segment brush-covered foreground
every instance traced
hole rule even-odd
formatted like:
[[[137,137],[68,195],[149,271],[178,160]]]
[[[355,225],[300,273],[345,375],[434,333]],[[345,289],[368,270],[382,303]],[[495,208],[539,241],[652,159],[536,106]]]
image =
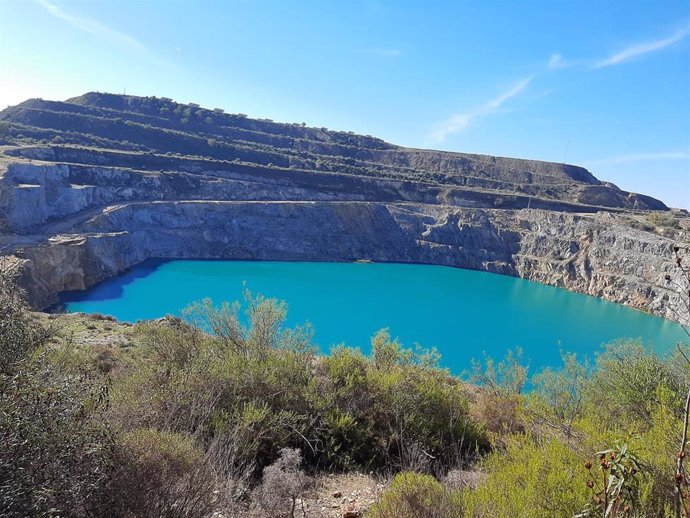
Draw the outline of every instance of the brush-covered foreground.
[[[565,353],[561,369],[544,371],[530,378],[518,355],[475,365],[468,384],[440,369],[436,352],[405,349],[384,330],[372,338],[371,355],[349,347],[335,347],[328,356],[317,356],[309,328],[284,329],[285,305],[248,294],[245,304],[216,307],[207,301],[190,308],[184,320],[169,319],[126,326],[103,316],[29,314],[11,282],[3,278],[0,293],[0,516],[86,516],[153,517],[256,516],[482,517],[674,516],[675,466],[683,427],[684,398],[690,383],[690,367],[678,356],[661,358],[630,340],[605,346],[592,367]],[[527,395],[522,391],[529,379],[533,388]],[[346,485],[358,480],[357,490]]]

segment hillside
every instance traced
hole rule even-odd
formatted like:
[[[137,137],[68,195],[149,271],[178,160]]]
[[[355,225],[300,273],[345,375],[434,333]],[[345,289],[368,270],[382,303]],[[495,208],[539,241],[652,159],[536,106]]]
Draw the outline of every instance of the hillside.
[[[399,261],[444,264],[520,276],[625,303],[670,318],[678,297],[663,287],[662,276],[673,271],[672,250],[674,240],[687,238],[687,217],[649,196],[625,192],[574,165],[405,148],[368,136],[256,119],[161,98],[89,93],[63,102],[32,99],[0,112],[0,253],[17,257],[24,267],[23,282],[35,307],[45,307],[55,302],[60,291],[85,288],[149,257],[190,258]]]

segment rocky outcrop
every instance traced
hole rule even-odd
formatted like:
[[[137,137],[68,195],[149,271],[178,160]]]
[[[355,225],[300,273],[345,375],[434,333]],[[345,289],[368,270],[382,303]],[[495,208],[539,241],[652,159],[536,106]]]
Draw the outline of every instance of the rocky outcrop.
[[[665,274],[675,275],[672,247],[680,240],[687,240],[686,216],[647,196],[626,192],[599,180],[583,168],[562,164],[401,148],[371,137],[257,120],[188,107],[160,99],[89,94],[66,103],[33,100],[0,113],[8,140],[0,160],[0,254],[17,258],[23,265],[22,282],[36,308],[48,307],[62,291],[83,289],[120,273],[148,258],[179,258],[338,261],[366,260],[439,264],[517,276],[608,299],[676,320],[680,297],[663,282]],[[647,222],[649,210],[662,210],[673,224],[662,229]]]

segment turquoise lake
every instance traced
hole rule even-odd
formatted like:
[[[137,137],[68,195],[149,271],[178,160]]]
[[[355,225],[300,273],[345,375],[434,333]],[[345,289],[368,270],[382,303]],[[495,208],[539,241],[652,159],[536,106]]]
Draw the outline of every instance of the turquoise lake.
[[[208,297],[216,302],[240,300],[245,289],[269,297],[285,300],[288,305],[288,326],[310,321],[315,331],[315,340],[322,351],[327,352],[332,345],[344,343],[368,351],[371,334],[385,327],[406,346],[436,347],[442,355],[442,364],[458,375],[470,367],[471,358],[481,359],[484,353],[498,359],[509,349],[521,347],[533,373],[543,366],[559,366],[561,350],[593,357],[603,344],[619,338],[634,338],[661,352],[669,351],[677,341],[688,341],[680,326],[672,322],[592,297],[512,277],[434,265],[334,263],[216,261],[147,261],[122,276],[106,281],[87,291],[68,293],[62,298],[67,311],[108,314],[128,322],[179,314],[191,302]]]

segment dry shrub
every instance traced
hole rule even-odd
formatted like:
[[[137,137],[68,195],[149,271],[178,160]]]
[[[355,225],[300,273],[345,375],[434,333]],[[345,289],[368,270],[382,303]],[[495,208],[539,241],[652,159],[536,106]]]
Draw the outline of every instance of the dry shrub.
[[[31,314],[25,300],[25,293],[18,285],[17,281],[20,274],[19,266],[8,259],[0,257],[0,374],[11,374],[18,370],[19,363],[49,339],[55,333],[55,320],[46,327]]]
[[[476,404],[473,406],[472,411],[473,416],[478,422],[483,424],[487,431],[499,438],[505,435],[516,433],[520,433],[524,431],[524,426],[520,417],[521,403],[519,396],[499,394],[483,391],[477,397]]]
[[[141,518],[187,518],[204,517],[210,515],[213,497],[214,481],[213,471],[208,467],[204,454],[189,437],[179,434],[161,432],[153,430],[139,430],[122,435],[118,449],[117,467],[110,484],[110,501],[106,501],[101,516],[135,516]]]
[[[115,322],[116,320],[115,318],[109,315],[105,315],[100,313],[95,313],[87,315],[93,320],[100,321],[104,321]]]
[[[287,516],[294,518],[297,511],[297,503],[300,497],[311,481],[300,468],[302,459],[300,450],[296,449],[285,448],[280,451],[280,457],[272,464],[264,468],[262,482],[252,494],[256,503],[266,516],[275,517]],[[306,516],[304,508],[300,506],[299,513]]]
[[[104,374],[110,374],[118,364],[117,351],[112,345],[95,345],[93,349],[94,358],[93,362],[98,371]]]
[[[249,459],[244,451],[245,441],[242,436],[242,431],[236,427],[232,428],[227,427],[216,431],[214,436],[210,441],[206,450],[206,458],[218,476],[219,493],[229,506],[246,499],[256,471],[256,459]]]
[[[113,447],[112,436],[104,416],[107,405],[107,388],[87,374],[73,374],[63,372],[45,360],[45,355],[41,355],[33,361],[23,366],[23,371],[12,376],[0,375],[0,517],[50,516],[93,516],[92,507],[105,486],[112,461]]]

